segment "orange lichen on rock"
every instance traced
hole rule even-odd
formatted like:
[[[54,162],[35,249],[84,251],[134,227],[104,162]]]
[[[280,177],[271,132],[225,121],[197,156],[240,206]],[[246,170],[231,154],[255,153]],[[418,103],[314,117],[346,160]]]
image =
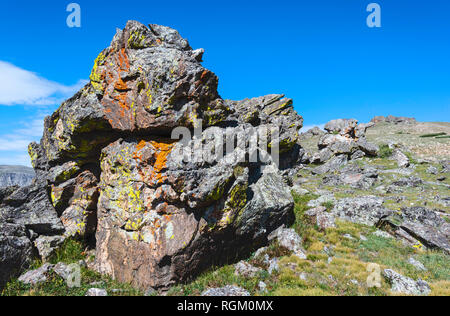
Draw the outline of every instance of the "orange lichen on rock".
[[[167,160],[174,146],[174,143],[163,142],[153,141],[148,142],[142,139],[136,147],[136,151],[134,152],[133,157],[136,160],[143,161],[143,156],[141,152],[149,143],[154,149],[154,153],[153,157],[155,161],[152,166],[152,170],[149,176],[142,172],[140,176],[144,179],[148,179],[152,183],[157,184],[161,184],[168,178],[162,175],[162,171],[166,168]]]

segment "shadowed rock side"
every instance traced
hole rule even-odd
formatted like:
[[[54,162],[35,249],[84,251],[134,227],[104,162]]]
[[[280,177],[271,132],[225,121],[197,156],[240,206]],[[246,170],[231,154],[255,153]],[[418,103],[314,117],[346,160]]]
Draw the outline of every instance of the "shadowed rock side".
[[[26,186],[30,185],[35,175],[33,169],[21,166],[0,166],[0,187],[21,186]]]
[[[130,282],[143,289],[150,287],[161,289],[191,278],[213,264],[219,264],[242,257],[266,243],[268,235],[277,228],[293,220],[293,200],[279,170],[272,161],[251,163],[229,158],[240,153],[238,149],[216,162],[180,161],[181,144],[171,139],[171,133],[174,128],[182,126],[194,130],[202,119],[204,129],[213,128],[225,140],[227,131],[238,132],[248,127],[260,128],[275,125],[280,127],[281,168],[287,171],[302,159],[304,152],[297,141],[304,121],[293,109],[292,100],[276,95],[238,101],[223,100],[217,93],[218,77],[201,65],[203,50],[193,50],[176,30],[156,25],[145,26],[133,21],[127,24],[124,30],[118,30],[109,48],[105,49],[97,58],[88,84],[72,98],[63,103],[53,115],[45,119],[45,131],[40,144],[33,143],[28,147],[37,178],[35,186],[53,204],[48,209],[63,226],[64,235],[96,242],[96,268],[120,281]],[[204,131],[201,137],[206,145],[207,135]],[[269,148],[274,148],[273,140],[269,139]],[[251,135],[246,134],[245,143],[249,142]],[[49,228],[56,228],[56,222]]]

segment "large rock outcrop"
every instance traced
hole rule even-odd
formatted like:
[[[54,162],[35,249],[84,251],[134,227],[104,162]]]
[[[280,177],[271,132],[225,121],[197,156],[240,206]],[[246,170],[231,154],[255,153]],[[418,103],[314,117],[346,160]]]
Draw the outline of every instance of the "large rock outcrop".
[[[96,242],[96,269],[121,281],[130,282],[141,288],[166,288],[176,283],[188,280],[212,265],[237,260],[265,244],[270,233],[293,219],[293,201],[289,188],[284,182],[280,170],[287,171],[302,159],[304,152],[297,141],[304,120],[294,111],[291,100],[279,94],[240,101],[222,100],[217,91],[218,77],[201,65],[203,50],[194,50],[174,29],[156,25],[145,26],[132,21],[116,34],[110,46],[101,53],[95,61],[89,83],[45,121],[44,134],[40,144],[32,143],[28,149],[36,172],[38,193],[48,204],[46,210],[57,217],[49,227],[22,223],[39,234],[49,235],[55,230],[67,237],[74,237]],[[195,138],[180,141],[172,138],[172,131],[182,126],[195,133]],[[246,145],[253,144],[254,135],[266,136],[266,143],[257,143],[251,152],[245,152]],[[225,144],[231,136],[238,145],[230,151]],[[215,135],[220,145],[211,147],[211,131]],[[274,127],[279,128],[279,139],[268,132]],[[192,149],[192,157],[185,157],[186,148]],[[12,199],[11,209],[21,206]],[[274,153],[279,153],[279,164],[275,158]],[[209,156],[216,159],[201,159]]]

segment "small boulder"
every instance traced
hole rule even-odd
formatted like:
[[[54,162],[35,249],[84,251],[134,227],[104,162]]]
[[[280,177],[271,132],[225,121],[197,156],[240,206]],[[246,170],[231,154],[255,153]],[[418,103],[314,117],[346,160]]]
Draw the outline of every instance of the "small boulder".
[[[37,269],[28,272],[19,277],[19,281],[27,285],[35,285],[39,283],[43,283],[47,281],[48,279],[48,275],[53,268],[53,264],[44,264],[43,266]]]
[[[281,227],[268,236],[269,241],[277,240],[280,246],[292,252],[301,259],[306,259],[306,256],[302,247],[302,240],[300,236],[296,233],[294,229],[288,229]]]
[[[409,257],[408,263],[416,268],[417,270],[422,271],[428,271],[427,269],[422,263],[411,257],[410,259]]]
[[[65,239],[63,236],[39,236],[34,242],[34,244],[38,251],[40,256],[41,257],[43,261],[47,261],[55,251],[56,249],[62,245]]]
[[[384,276],[387,280],[392,286],[391,290],[395,293],[407,294],[408,295],[425,296],[431,294],[431,289],[427,282],[421,280],[415,281],[412,279],[404,276],[390,269],[386,269],[383,273]]]
[[[245,278],[252,278],[258,275],[262,270],[259,268],[255,267],[247,262],[243,261],[242,261],[235,265],[235,275],[237,276],[241,276]]]

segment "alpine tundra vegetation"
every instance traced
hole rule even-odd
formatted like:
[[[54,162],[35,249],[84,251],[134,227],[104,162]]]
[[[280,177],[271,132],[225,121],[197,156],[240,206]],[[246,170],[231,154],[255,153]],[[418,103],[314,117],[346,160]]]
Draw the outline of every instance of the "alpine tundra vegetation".
[[[3,295],[74,295],[78,296],[163,295],[243,296],[278,295],[450,295],[450,142],[450,123],[424,123],[405,117],[377,117],[365,125],[352,118],[330,121],[323,130],[316,128],[302,134],[303,118],[295,112],[292,100],[276,94],[238,101],[222,99],[217,91],[219,78],[201,65],[204,49],[192,49],[176,30],[163,26],[129,21],[123,30],[118,30],[111,43],[95,60],[89,83],[46,119],[42,142],[30,144],[29,151],[34,169],[33,182],[21,181],[0,187],[0,288]],[[220,139],[225,155],[214,161],[179,159],[178,155],[183,149],[181,142],[171,137],[174,129],[184,127],[193,132],[201,122],[205,130],[191,140],[190,145],[209,143],[208,130],[213,129]],[[266,131],[275,125],[280,136],[267,138],[267,146],[257,143],[258,160],[238,159],[242,154],[239,147],[231,151],[225,148],[229,135],[241,135],[239,141],[250,144],[252,135],[242,130]],[[71,286],[73,266],[79,267],[78,284]],[[266,157],[278,147],[279,161]],[[187,306],[181,308],[211,308],[206,306]],[[205,146],[215,153],[217,148]]]

